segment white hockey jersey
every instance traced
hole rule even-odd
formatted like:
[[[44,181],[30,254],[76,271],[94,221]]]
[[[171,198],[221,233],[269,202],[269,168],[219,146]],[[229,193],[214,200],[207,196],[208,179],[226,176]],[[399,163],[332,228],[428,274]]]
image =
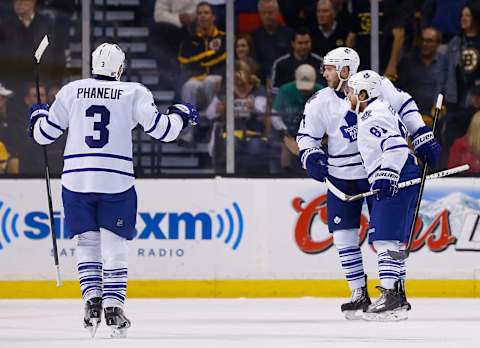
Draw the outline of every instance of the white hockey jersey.
[[[367,172],[363,166],[357,144],[357,117],[350,107],[350,103],[339,93],[330,88],[326,87],[312,96],[305,106],[303,119],[300,125],[297,137],[297,142],[301,151],[306,149],[320,146],[322,138],[326,135],[328,136],[328,173],[336,178],[348,180],[367,178]],[[421,127],[425,125],[414,100],[409,94],[396,88],[388,79],[382,78],[381,96],[399,115],[409,134],[413,134]]]
[[[179,114],[164,115],[158,112],[151,92],[139,83],[101,80],[90,78],[72,82],[66,85],[57,93],[55,101],[51,106],[48,117],[41,118],[35,125],[33,134],[36,141],[43,145],[49,144],[57,139],[68,129],[67,141],[64,153],[64,164],[62,176],[62,185],[70,191],[88,193],[117,193],[125,191],[134,185],[132,138],[132,130],[139,123],[146,133],[159,140],[170,141],[176,139],[182,129],[183,121]]]
[[[371,102],[363,112],[359,113],[358,118],[358,147],[364,166],[367,171],[369,181],[371,182],[376,171],[381,168],[388,168],[400,173],[406,162],[408,157],[411,152],[406,139],[406,128],[399,116],[391,106],[385,101],[381,99],[376,99]]]

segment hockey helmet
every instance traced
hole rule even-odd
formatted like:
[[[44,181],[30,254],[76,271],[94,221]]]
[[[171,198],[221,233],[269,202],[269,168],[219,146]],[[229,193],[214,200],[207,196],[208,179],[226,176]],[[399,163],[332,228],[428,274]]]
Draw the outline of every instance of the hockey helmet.
[[[323,61],[323,65],[330,65],[335,66],[336,71],[340,81],[344,81],[356,73],[360,64],[360,59],[358,53],[354,50],[350,48],[346,47],[339,47],[332,50],[326,54]],[[340,74],[344,67],[349,67],[349,74],[347,78],[343,79]]]
[[[92,74],[113,77],[119,81],[124,69],[125,55],[121,48],[116,44],[107,43],[103,43],[96,48],[92,54]]]
[[[348,85],[352,90],[353,95],[358,96],[363,89],[367,94],[367,98],[361,102],[368,101],[381,95],[381,87],[382,79],[380,75],[374,71],[370,70],[365,70],[352,75],[348,81]]]

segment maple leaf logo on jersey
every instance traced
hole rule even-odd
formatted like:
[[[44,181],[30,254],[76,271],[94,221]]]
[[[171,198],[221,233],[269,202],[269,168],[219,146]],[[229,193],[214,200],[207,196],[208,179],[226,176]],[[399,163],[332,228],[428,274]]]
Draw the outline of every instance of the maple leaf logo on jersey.
[[[357,140],[357,133],[358,129],[357,122],[357,117],[355,113],[351,111],[348,111],[344,119],[346,119],[345,120],[347,124],[346,126],[342,126],[341,125],[340,130],[344,138],[348,139],[350,143],[351,143]]]

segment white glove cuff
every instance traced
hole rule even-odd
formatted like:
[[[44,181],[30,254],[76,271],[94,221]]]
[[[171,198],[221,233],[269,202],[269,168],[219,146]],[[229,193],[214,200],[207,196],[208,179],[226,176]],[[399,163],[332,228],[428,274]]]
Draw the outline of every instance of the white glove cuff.
[[[382,179],[392,181],[394,182],[398,182],[400,178],[400,176],[397,172],[390,170],[385,170],[379,169],[375,174],[373,178],[373,182],[377,181]]]
[[[302,155],[301,157],[301,161],[303,169],[307,169],[306,166],[306,161],[309,155],[310,155],[314,153],[319,153],[324,154],[324,152],[321,148],[317,147],[313,148],[310,148],[305,150]]]
[[[31,118],[38,117],[42,117],[47,116],[48,118],[49,112],[50,111],[42,109],[37,109],[31,114]]]
[[[413,140],[413,146],[415,150],[419,147],[430,141],[434,139],[434,136],[432,131],[429,131],[417,137]]]

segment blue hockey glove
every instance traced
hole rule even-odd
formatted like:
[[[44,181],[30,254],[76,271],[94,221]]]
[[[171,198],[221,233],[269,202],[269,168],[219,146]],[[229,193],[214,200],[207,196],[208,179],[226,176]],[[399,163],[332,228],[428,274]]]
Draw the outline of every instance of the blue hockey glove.
[[[432,169],[436,168],[439,162],[441,148],[439,144],[435,139],[432,131],[430,127],[425,126],[420,128],[419,128],[413,136],[413,146],[417,156]]]
[[[328,174],[328,168],[327,166],[328,162],[328,158],[321,148],[309,148],[311,149],[302,150],[300,153],[300,157],[303,168],[306,169],[308,176],[318,181],[323,182]]]
[[[29,137],[33,137],[33,132],[34,126],[37,120],[42,117],[48,117],[49,113],[49,105],[47,104],[33,104],[29,110],[29,120],[28,135]]]
[[[374,176],[374,181],[371,188],[373,190],[379,190],[376,197],[377,200],[381,200],[390,198],[396,195],[398,191],[398,183],[400,176],[397,171],[386,168],[384,168],[377,171]]]
[[[185,128],[189,125],[196,126],[199,121],[199,113],[194,106],[189,103],[182,102],[180,103],[176,103],[168,107],[165,113],[167,115],[172,114],[176,114],[182,117],[183,121],[183,128]]]

